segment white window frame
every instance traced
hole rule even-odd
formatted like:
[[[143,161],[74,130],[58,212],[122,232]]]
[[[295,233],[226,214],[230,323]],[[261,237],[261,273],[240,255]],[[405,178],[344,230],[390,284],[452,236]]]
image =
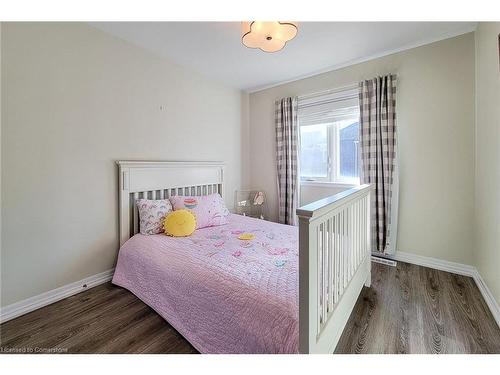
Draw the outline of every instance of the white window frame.
[[[333,135],[332,138],[332,143],[329,152],[333,152],[335,157],[335,166],[332,168],[333,172],[331,176],[330,182],[337,184],[356,185],[360,185],[359,170],[359,147],[358,150],[358,178],[348,178],[340,176],[340,161],[341,157],[340,152],[340,126],[333,124],[331,126]],[[359,123],[359,114],[358,116],[358,125]],[[329,159],[331,158],[329,155]]]
[[[328,152],[327,165],[327,177],[304,177],[300,176],[301,183],[312,185],[315,183],[327,184],[344,185],[352,186],[360,184],[360,178],[343,178],[340,174],[340,126],[336,125],[336,122],[326,122],[323,124],[315,124],[325,126],[327,130],[327,148]],[[301,147],[301,143],[299,140],[299,157],[300,159]],[[309,125],[304,125],[305,127]],[[359,159],[359,152],[358,157]]]
[[[300,182],[320,182],[327,183],[331,182],[331,154],[330,156],[331,149],[331,145],[330,127],[331,123],[326,123],[324,124],[315,124],[318,125],[322,125],[327,127],[327,148],[328,152],[327,163],[327,173],[326,177],[314,176],[316,177],[303,177],[300,175]],[[302,146],[300,139],[299,140],[299,153],[298,151],[299,160],[301,160],[301,156]],[[302,129],[299,122],[299,138]],[[303,126],[307,128],[307,125]],[[300,162],[298,167],[300,168]]]
[[[360,183],[360,178],[342,178],[339,173],[340,169],[340,141],[339,137],[340,127],[337,123],[357,114],[359,123],[358,83],[354,83],[348,86],[304,95],[298,97],[299,121],[299,128],[303,126],[319,125],[327,125],[328,168],[326,177],[303,177],[300,175],[301,184],[308,185],[325,185],[327,184],[352,186]],[[360,174],[359,165],[360,165],[359,144],[358,145],[358,175]],[[301,140],[299,139],[299,159],[302,150]],[[304,125],[300,125],[301,117],[306,121]],[[301,134],[301,129],[299,129],[299,137]]]

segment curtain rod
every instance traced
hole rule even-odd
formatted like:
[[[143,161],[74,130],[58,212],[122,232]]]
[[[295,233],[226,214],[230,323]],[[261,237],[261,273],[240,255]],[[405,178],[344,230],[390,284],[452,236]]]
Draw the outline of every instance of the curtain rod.
[[[299,95],[298,97],[299,101],[301,99],[306,99],[314,97],[342,91],[358,88],[358,83],[353,83],[348,85],[332,89],[315,92],[302,95]]]

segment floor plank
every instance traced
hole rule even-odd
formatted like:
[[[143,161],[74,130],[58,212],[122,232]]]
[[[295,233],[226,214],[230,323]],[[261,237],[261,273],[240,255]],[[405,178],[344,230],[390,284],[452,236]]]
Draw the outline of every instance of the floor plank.
[[[400,262],[395,267],[372,263],[372,288],[364,288],[356,304],[334,353],[370,353],[374,354],[387,353],[395,354],[400,353],[420,354],[445,353],[500,353],[500,330],[472,278]]]
[[[363,289],[336,349],[335,353],[500,353],[500,330],[474,282],[471,278],[399,262],[396,268],[374,263],[372,273],[372,287]],[[30,348],[36,351],[51,351],[67,353],[194,353],[198,352],[179,333],[150,308],[125,289],[107,283],[35,311],[0,325],[0,345],[4,352],[14,349]]]

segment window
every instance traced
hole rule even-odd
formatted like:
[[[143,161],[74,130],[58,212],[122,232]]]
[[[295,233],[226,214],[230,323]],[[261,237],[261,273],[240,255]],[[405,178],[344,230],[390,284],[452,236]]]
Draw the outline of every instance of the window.
[[[314,125],[300,127],[300,170],[301,178],[306,179],[327,179],[329,174],[329,155],[328,151],[329,147],[329,127],[322,124]]]
[[[359,184],[359,111],[357,95],[357,89],[329,92],[324,94],[299,98],[300,158],[300,176],[302,181],[315,181],[352,184]]]

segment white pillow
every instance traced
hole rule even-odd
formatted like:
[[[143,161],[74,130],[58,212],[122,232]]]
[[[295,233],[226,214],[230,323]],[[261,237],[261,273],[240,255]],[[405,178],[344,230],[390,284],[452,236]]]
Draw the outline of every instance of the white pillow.
[[[168,199],[159,200],[137,199],[136,204],[138,209],[140,222],[140,233],[146,235],[156,234],[164,232],[163,225],[163,221],[168,214],[173,211],[171,203]]]

